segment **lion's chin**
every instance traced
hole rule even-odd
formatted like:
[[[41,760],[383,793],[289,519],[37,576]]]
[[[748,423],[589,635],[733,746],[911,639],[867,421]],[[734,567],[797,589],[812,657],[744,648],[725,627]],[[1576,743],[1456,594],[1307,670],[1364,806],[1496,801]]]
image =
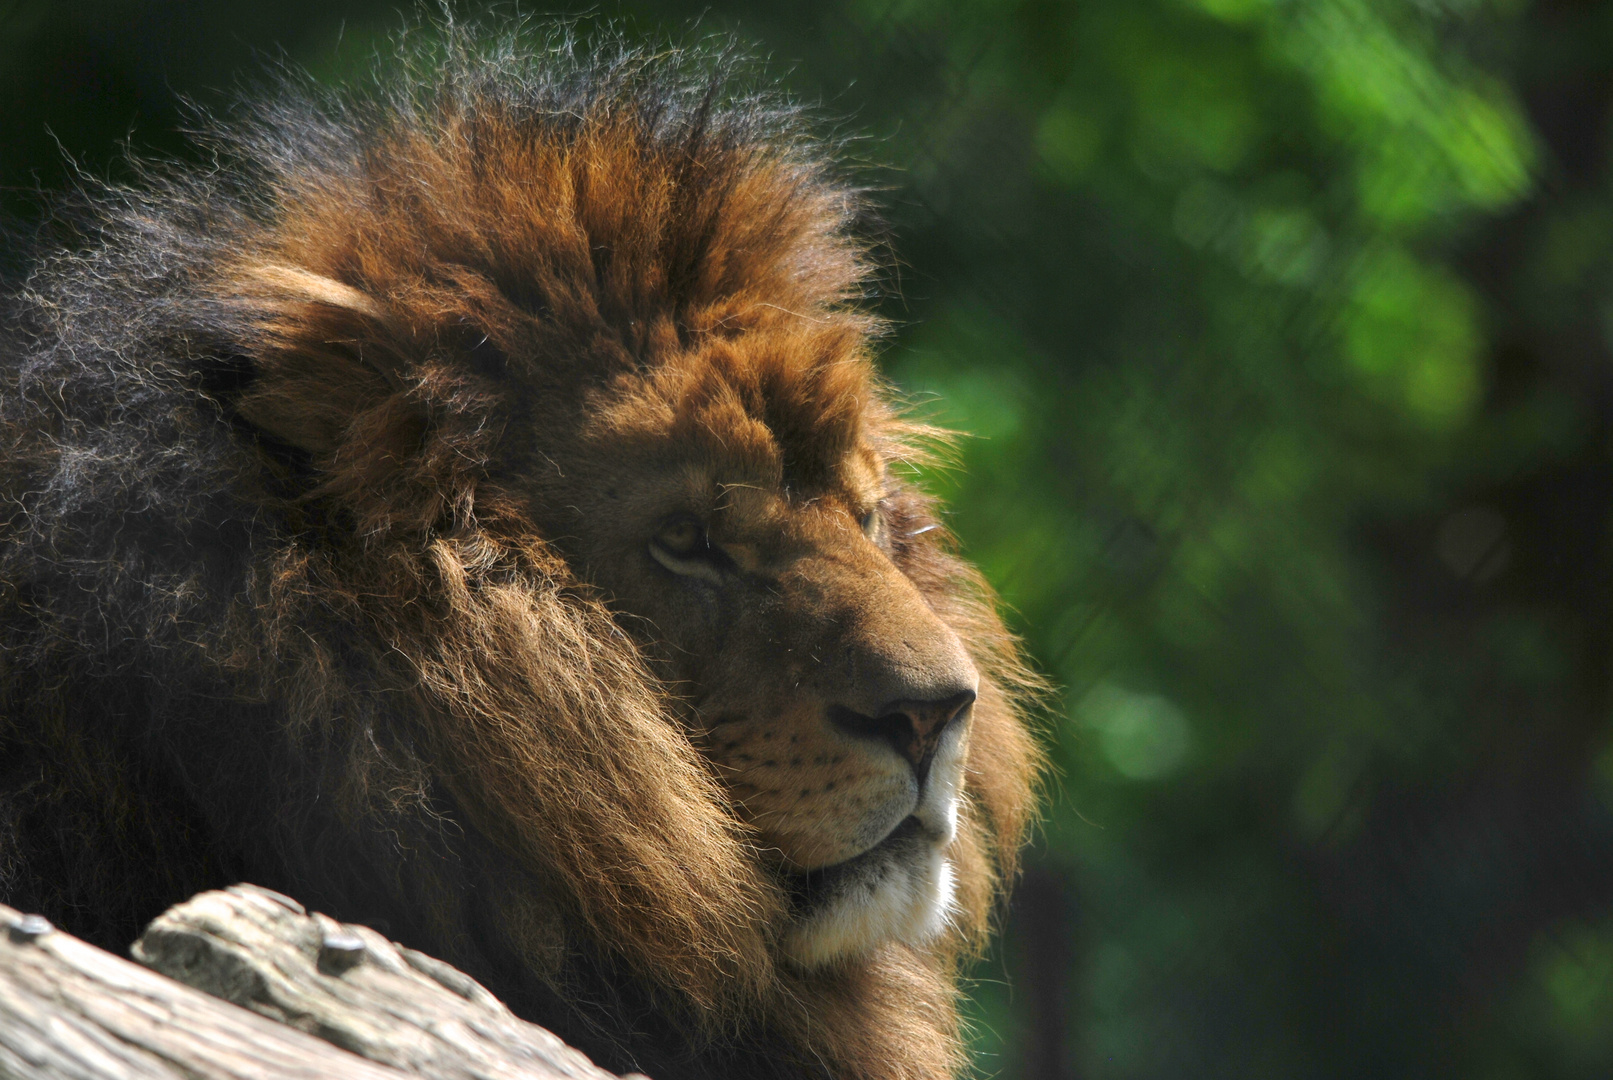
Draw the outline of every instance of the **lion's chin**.
[[[934,938],[947,926],[953,907],[954,872],[944,853],[944,840],[932,834],[911,817],[878,846],[846,862],[805,875],[798,884],[798,920],[784,940],[785,955],[801,967],[814,968],[866,953],[882,944],[893,941],[919,945]]]

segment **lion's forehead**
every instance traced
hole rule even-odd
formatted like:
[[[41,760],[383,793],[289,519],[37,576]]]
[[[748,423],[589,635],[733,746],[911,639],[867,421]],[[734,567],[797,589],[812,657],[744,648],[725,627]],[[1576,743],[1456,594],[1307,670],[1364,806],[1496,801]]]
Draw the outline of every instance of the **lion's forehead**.
[[[862,437],[838,449],[832,458],[817,461],[810,470],[800,469],[787,444],[761,421],[731,422],[722,425],[636,424],[631,438],[622,438],[618,431],[596,441],[602,460],[590,462],[582,475],[620,477],[612,493],[630,490],[641,514],[648,519],[686,512],[707,520],[713,528],[731,534],[734,539],[784,536],[814,522],[857,531],[857,519],[878,506],[891,487],[886,457],[874,443]]]
[[[755,331],[731,339],[711,340],[652,359],[642,370],[621,374],[589,404],[585,439],[610,445],[637,444],[662,453],[705,462],[723,482],[789,486],[798,490],[848,488],[860,494],[873,485],[881,466],[869,442],[886,410],[861,339],[838,333],[793,331]]]

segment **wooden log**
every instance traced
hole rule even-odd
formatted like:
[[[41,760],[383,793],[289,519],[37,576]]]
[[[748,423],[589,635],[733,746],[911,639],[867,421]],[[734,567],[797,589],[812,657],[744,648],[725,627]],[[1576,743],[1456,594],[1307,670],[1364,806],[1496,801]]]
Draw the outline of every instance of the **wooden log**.
[[[446,963],[395,944],[368,927],[342,924],[320,914],[309,914],[295,901],[264,889],[243,885],[201,894],[156,918],[130,951],[138,961],[173,978],[295,1028],[314,1034],[365,1058],[432,1080],[617,1080],[546,1030],[517,1018],[485,988]]]
[[[368,928],[345,925],[306,911],[293,900],[253,886],[200,894],[156,919],[132,948],[141,968],[0,905],[0,1080],[256,1080],[342,1077],[346,1080],[398,1080],[410,1076],[439,1080],[616,1080],[546,1030],[519,1020],[480,985],[445,963],[396,945]]]
[[[281,1025],[176,982],[85,943],[0,904],[0,1078],[7,1080],[330,1080],[403,1080],[410,1074],[370,1062],[296,1029]]]

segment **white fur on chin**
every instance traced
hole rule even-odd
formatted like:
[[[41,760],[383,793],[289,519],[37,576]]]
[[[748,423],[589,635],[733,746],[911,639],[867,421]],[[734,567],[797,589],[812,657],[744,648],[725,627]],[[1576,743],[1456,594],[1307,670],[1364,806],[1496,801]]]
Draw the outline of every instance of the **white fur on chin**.
[[[785,943],[786,954],[802,967],[819,967],[841,959],[865,953],[879,945],[893,940],[919,946],[937,937],[949,923],[953,908],[956,875],[940,847],[933,847],[916,858],[893,858],[870,865],[864,872],[841,884],[828,899],[793,929]]]

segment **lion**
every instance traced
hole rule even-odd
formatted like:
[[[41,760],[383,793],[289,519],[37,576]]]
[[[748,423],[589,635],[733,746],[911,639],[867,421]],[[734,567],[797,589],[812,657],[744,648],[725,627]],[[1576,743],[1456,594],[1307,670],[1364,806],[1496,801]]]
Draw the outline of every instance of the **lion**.
[[[966,1064],[955,1005],[960,965],[981,947],[1035,807],[1039,757],[1027,721],[1040,685],[910,468],[934,441],[875,373],[873,218],[864,191],[803,116],[729,51],[581,46],[562,33],[542,48],[451,26],[406,37],[396,62],[359,87],[327,92],[293,76],[201,132],[207,167],[144,163],[138,184],[85,190],[55,215],[70,239],[43,250],[7,300],[0,435],[0,898],[100,944],[121,949],[162,909],[200,890],[247,879],[446,959],[610,1069],[682,1077],[944,1077]]]

